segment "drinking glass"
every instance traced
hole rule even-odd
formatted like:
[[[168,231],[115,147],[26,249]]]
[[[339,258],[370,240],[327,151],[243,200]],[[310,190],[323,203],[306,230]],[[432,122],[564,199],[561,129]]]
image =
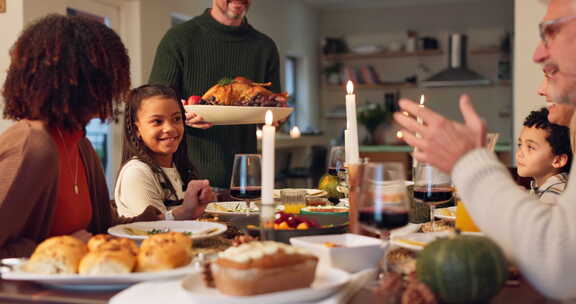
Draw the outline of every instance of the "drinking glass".
[[[251,202],[261,197],[261,185],[262,181],[261,176],[261,156],[258,154],[236,154],[234,160],[233,168],[230,187],[230,196],[239,200],[245,200],[248,208],[252,207]]]
[[[389,238],[389,230],[401,227],[407,225],[409,220],[409,201],[405,181],[405,173],[403,165],[397,162],[386,162],[382,163],[369,163],[365,165],[363,177],[360,187],[359,203],[358,208],[358,217],[360,225],[366,230],[378,235],[385,240]]]
[[[348,177],[347,170],[345,166],[345,146],[335,146],[331,148],[328,165],[328,174],[332,175],[338,178],[338,185],[336,188],[336,190],[344,195],[344,197],[348,197],[349,188],[348,185]]]
[[[451,181],[450,176],[443,173],[434,167],[428,164],[419,162],[415,168],[414,179],[414,191],[413,189],[414,200],[418,202],[428,204],[430,207],[430,218],[432,225],[431,230],[436,232],[434,214],[436,205],[445,203],[451,200],[453,196],[453,187]]]
[[[284,207],[284,212],[291,214],[300,214],[301,209],[306,207],[306,190],[302,189],[281,189],[280,192],[281,200]]]
[[[328,168],[328,172],[329,174],[334,176],[338,176],[338,172],[341,170],[345,170],[345,147],[343,146],[335,146],[331,148],[329,157]]]

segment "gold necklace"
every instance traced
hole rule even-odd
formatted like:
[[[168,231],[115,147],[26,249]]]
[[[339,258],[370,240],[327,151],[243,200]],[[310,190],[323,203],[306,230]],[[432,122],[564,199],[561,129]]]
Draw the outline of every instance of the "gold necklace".
[[[79,193],[78,180],[78,158],[80,157],[76,157],[75,162],[75,169],[74,182],[73,189],[76,195],[80,194]],[[62,132],[59,130],[61,129],[56,128],[60,137],[61,138],[64,150],[65,156],[69,161],[71,157],[69,159],[66,149],[66,145]]]

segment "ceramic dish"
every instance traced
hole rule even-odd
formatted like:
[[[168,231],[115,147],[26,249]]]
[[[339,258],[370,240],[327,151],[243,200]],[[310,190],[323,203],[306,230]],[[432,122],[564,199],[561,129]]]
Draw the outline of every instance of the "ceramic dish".
[[[187,266],[165,271],[151,272],[136,272],[127,274],[100,276],[88,276],[76,274],[38,274],[22,271],[21,268],[28,259],[20,259],[12,258],[2,260],[2,265],[0,272],[2,279],[17,281],[28,281],[38,283],[53,288],[73,290],[91,290],[95,291],[100,290],[113,290],[122,289],[136,283],[154,280],[161,280],[182,277],[188,274],[198,271],[193,262]]]
[[[138,222],[114,226],[108,229],[108,233],[115,236],[129,238],[135,240],[142,240],[148,238],[148,236],[152,234],[172,231],[181,232],[188,235],[193,239],[203,239],[212,237],[223,233],[227,230],[227,226],[222,224],[212,222],[192,221],[154,221],[150,222]]]
[[[256,124],[265,123],[265,115],[268,110],[272,111],[273,117],[275,122],[286,118],[293,112],[294,108],[284,107],[268,107],[246,106],[230,106],[208,105],[187,105],[185,106],[186,111],[194,113],[203,117],[204,121],[217,125],[229,125]]]
[[[357,272],[363,270],[377,267],[385,252],[387,243],[379,239],[355,234],[345,233],[347,234],[320,235],[316,236],[295,237],[290,239],[290,243],[294,246],[303,248],[315,254],[319,257],[321,265],[325,266],[334,267],[350,272]]]
[[[263,304],[272,303],[276,304],[293,303],[312,303],[327,297],[335,293],[350,280],[350,275],[343,271],[333,268],[329,268],[316,271],[316,277],[310,288],[306,288],[283,291],[251,296],[230,296],[224,295],[214,288],[207,288],[202,281],[201,274],[197,273],[191,275],[184,278],[182,282],[182,288],[187,291],[192,299],[197,303],[218,303],[241,304]]]

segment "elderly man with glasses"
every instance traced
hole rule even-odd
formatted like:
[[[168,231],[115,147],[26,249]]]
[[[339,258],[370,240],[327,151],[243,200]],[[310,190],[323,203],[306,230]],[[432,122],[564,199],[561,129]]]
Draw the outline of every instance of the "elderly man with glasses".
[[[482,231],[500,245],[534,287],[548,297],[565,300],[576,298],[576,170],[572,170],[566,190],[554,206],[546,206],[531,198],[528,193],[519,189],[510,176],[506,167],[502,165],[494,155],[485,149],[486,127],[484,121],[477,115],[468,96],[461,96],[460,106],[465,122],[461,123],[449,120],[428,109],[419,107],[416,103],[406,100],[399,102],[402,109],[412,116],[397,113],[394,118],[404,128],[403,137],[407,143],[417,148],[413,156],[420,161],[429,163],[445,172],[452,174],[453,180],[469,212]],[[540,26],[542,40],[534,52],[533,61],[541,65],[547,80],[546,89],[538,91],[549,101],[549,121],[570,126],[573,147],[576,130],[576,116],[569,120],[554,119],[574,111],[576,104],[576,0],[549,0],[546,14]],[[419,117],[424,123],[419,123],[412,117]]]

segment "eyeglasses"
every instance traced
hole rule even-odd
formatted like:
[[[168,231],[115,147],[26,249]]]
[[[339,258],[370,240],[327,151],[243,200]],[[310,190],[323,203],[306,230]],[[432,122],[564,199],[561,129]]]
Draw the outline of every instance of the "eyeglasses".
[[[550,41],[560,30],[560,25],[564,24],[576,18],[576,14],[571,16],[566,16],[547,21],[543,22],[539,24],[539,29],[540,37],[545,47],[547,48]]]

